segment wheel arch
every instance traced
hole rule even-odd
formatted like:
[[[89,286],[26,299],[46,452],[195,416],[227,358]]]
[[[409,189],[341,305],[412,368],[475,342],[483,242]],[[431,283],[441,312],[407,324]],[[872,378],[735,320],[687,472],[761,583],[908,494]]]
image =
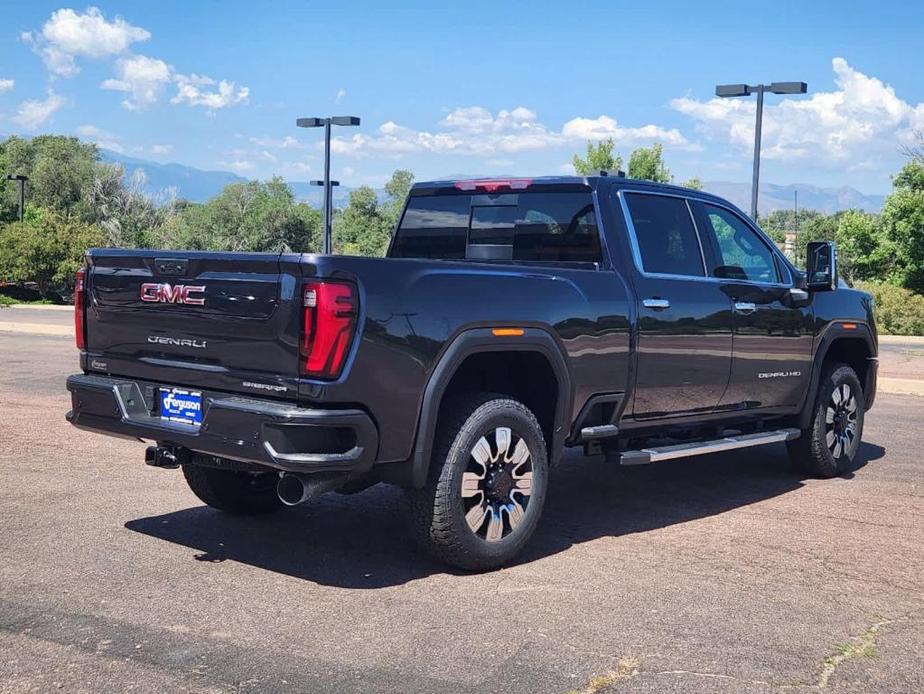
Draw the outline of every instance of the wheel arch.
[[[804,430],[810,423],[820,379],[826,365],[834,361],[846,363],[854,369],[862,386],[867,410],[871,407],[875,396],[877,347],[868,325],[857,322],[836,322],[829,325],[821,337],[813,362],[811,380],[802,406],[799,425]]]
[[[555,382],[555,401],[548,418],[534,411],[541,424],[545,418],[549,428],[543,427],[547,442],[550,466],[556,464],[560,458],[569,429],[569,420],[573,396],[570,375],[562,348],[547,330],[540,328],[524,328],[522,336],[495,336],[490,328],[473,328],[460,333],[444,350],[432,372],[425,388],[417,425],[408,482],[411,486],[421,488],[426,482],[440,411],[446,397],[456,392],[453,385],[457,375],[465,375],[465,368],[476,368],[480,359],[484,365],[497,357],[510,359],[519,354],[534,355],[533,367],[544,362]]]

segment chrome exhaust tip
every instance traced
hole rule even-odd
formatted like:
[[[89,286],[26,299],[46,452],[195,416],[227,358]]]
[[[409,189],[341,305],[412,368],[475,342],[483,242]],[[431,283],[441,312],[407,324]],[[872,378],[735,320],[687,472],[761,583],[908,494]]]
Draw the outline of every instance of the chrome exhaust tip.
[[[300,476],[292,474],[285,474],[279,480],[277,484],[277,493],[278,497],[282,503],[288,506],[294,506],[300,504],[308,499],[308,489]]]
[[[333,491],[343,486],[349,480],[349,475],[337,474],[317,474],[307,475],[295,473],[284,473],[277,483],[277,494],[281,502],[288,506],[294,506],[303,503],[329,491]]]

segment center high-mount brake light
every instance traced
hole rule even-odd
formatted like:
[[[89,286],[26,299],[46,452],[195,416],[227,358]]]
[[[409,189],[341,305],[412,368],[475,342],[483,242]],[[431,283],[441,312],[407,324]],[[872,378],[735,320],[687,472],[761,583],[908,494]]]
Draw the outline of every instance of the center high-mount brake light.
[[[517,178],[513,179],[481,180],[468,180],[458,181],[454,183],[454,187],[459,190],[466,191],[470,191],[483,190],[489,193],[494,193],[501,189],[520,190],[524,190],[531,185],[532,180],[527,178]]]
[[[86,348],[85,330],[86,295],[85,284],[85,268],[81,268],[77,271],[75,280],[74,311],[75,343],[78,349],[83,350]]]
[[[335,379],[339,376],[348,353],[356,327],[357,309],[356,287],[349,283],[328,281],[317,281],[305,284],[303,295],[304,317],[302,345],[302,373],[306,376],[325,379]]]

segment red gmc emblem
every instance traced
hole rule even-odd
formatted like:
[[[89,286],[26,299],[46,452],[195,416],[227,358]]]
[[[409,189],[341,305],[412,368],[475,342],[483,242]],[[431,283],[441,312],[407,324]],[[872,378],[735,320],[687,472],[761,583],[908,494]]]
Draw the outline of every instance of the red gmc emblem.
[[[195,296],[204,294],[206,286],[172,285],[164,283],[142,283],[140,290],[141,300],[146,302],[171,303],[201,306],[205,304],[205,296]]]

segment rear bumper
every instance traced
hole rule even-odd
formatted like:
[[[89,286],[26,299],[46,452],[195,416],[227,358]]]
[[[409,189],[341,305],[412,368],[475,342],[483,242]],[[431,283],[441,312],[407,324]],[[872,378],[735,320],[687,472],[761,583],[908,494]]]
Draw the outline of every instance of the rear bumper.
[[[363,411],[355,409],[307,409],[285,403],[203,391],[203,419],[200,427],[164,420],[154,412],[157,383],[76,373],[66,380],[72,399],[72,410],[65,415],[71,423],[80,428],[110,435],[143,439],[180,446],[198,452],[272,467],[283,471],[307,473],[340,471],[346,473],[366,471],[373,465],[378,445],[378,432],[370,417]]]

